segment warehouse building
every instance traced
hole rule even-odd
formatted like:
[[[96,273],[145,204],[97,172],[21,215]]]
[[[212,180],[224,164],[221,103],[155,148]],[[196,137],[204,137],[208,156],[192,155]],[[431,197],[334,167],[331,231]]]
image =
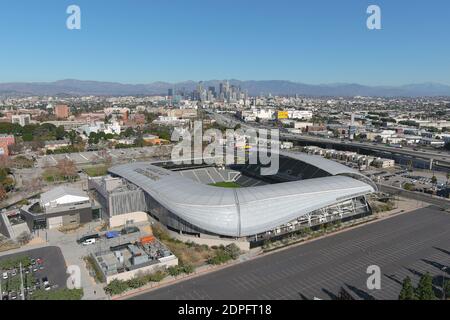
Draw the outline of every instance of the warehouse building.
[[[75,227],[92,221],[97,209],[86,192],[81,190],[64,186],[61,186],[41,194],[40,198],[21,208],[21,215],[29,226],[30,230],[39,229],[54,229],[62,227]]]

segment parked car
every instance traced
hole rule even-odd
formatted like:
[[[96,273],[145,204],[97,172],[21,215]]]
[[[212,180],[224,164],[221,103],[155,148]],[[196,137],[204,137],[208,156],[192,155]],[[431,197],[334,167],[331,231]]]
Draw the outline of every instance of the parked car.
[[[8,273],[6,272],[5,271],[2,275],[2,277],[4,280],[8,279]]]
[[[48,277],[43,277],[42,280],[42,282],[44,285],[45,286],[49,285],[49,282]]]
[[[90,235],[84,236],[77,240],[77,241],[79,244],[83,244],[86,241],[92,239],[98,239],[100,238],[99,234],[94,234]]]
[[[121,230],[121,234],[124,235],[129,234],[136,233],[140,231],[139,228],[135,227],[136,226],[132,226],[130,227],[126,227]]]
[[[116,238],[120,236],[120,232],[116,231],[110,231],[105,234],[105,235],[107,239],[111,239]]]
[[[96,243],[96,239],[92,238],[90,239],[88,239],[83,242],[82,245],[86,246],[95,244]]]

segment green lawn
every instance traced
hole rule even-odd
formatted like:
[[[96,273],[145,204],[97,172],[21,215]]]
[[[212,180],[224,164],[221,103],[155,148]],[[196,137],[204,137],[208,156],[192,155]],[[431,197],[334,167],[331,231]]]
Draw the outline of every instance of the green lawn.
[[[219,183],[209,184],[212,186],[224,188],[241,188],[241,186],[235,182],[217,182]]]
[[[97,177],[107,175],[108,171],[108,167],[103,165],[99,165],[101,166],[97,166],[87,167],[83,169],[84,172],[91,177]]]

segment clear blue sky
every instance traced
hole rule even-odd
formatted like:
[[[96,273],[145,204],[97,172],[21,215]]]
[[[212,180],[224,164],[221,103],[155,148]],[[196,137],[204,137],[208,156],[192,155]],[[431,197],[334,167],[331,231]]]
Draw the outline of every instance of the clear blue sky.
[[[282,79],[315,84],[322,83],[348,82],[375,85],[392,85],[423,82],[437,82],[450,84],[450,0],[271,0],[75,0],[0,0],[0,82],[31,81],[51,81],[69,78],[130,83],[146,83],[156,81],[170,81],[222,79],[261,80]],[[366,10],[369,4],[378,4],[382,10],[382,31],[369,31],[366,27]],[[66,30],[66,7],[71,4],[80,5],[82,14],[82,31]]]

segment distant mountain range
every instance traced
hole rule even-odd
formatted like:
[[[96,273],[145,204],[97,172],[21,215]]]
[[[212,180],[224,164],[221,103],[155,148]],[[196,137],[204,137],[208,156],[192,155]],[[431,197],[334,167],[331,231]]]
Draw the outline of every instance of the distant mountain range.
[[[250,95],[270,94],[275,95],[298,95],[319,97],[332,96],[343,96],[347,97],[356,96],[389,97],[415,97],[428,96],[432,97],[443,96],[450,96],[450,86],[436,83],[427,83],[398,86],[367,86],[356,84],[341,83],[335,84],[312,85],[281,80],[251,81],[230,80],[231,85],[239,86],[244,90],[248,90]],[[68,79],[54,82],[26,83],[0,83],[0,96],[23,96],[36,95],[69,96],[99,95],[106,96],[143,95],[167,95],[168,89],[172,88],[193,91],[197,86],[199,82],[189,81],[177,83],[155,82],[147,84],[125,84],[112,82],[84,81]],[[203,87],[214,86],[219,90],[220,80],[203,81]]]

